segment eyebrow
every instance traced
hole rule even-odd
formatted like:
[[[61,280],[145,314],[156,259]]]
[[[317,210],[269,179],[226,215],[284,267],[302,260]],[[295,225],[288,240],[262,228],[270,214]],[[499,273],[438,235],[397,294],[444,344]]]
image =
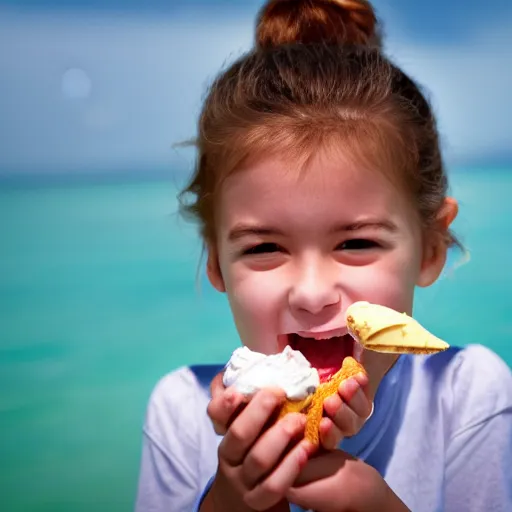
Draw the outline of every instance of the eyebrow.
[[[233,242],[245,237],[252,236],[283,236],[283,232],[275,227],[253,224],[236,224],[229,232],[228,239]],[[374,229],[387,231],[393,233],[397,231],[397,226],[392,222],[388,220],[365,220],[346,224],[340,224],[333,227],[328,232],[332,234],[343,232],[351,232],[360,231],[364,229]]]
[[[230,231],[228,237],[229,241],[236,241],[242,238],[249,236],[281,236],[284,234],[279,229],[257,225],[241,224],[236,224]]]
[[[363,220],[357,222],[335,226],[330,232],[334,233],[348,231],[357,231],[365,229],[374,229],[387,231],[392,233],[397,231],[397,226],[392,222],[388,220]]]

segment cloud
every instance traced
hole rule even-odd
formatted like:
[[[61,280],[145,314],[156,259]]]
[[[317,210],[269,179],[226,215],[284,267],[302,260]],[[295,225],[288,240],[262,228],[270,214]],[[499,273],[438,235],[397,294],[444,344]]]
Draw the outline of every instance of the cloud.
[[[473,37],[463,43],[449,44],[416,45],[413,41],[394,39],[389,41],[389,50],[392,58],[425,87],[430,96],[438,118],[439,127],[445,144],[446,153],[451,159],[469,162],[497,154],[508,154],[512,156],[512,98],[510,94],[512,90],[512,56],[509,49],[512,45],[512,18],[508,17],[496,26],[488,25],[482,29],[474,32]]]
[[[4,135],[0,140],[0,169],[21,171],[90,169],[95,170],[147,168],[166,166],[177,159],[171,144],[194,136],[196,119],[206,86],[225,62],[235,58],[252,45],[253,13],[229,18],[157,18],[149,16],[107,13],[63,12],[21,14],[5,10],[0,12],[0,66],[2,73],[0,84],[0,129]],[[439,116],[441,131],[448,142],[447,151],[450,158],[469,159],[511,148],[512,102],[508,96],[512,86],[512,68],[507,50],[512,45],[512,23],[507,20],[502,26],[475,36],[471,42],[463,45],[418,45],[397,33],[388,43],[389,52],[415,77],[428,86]]]

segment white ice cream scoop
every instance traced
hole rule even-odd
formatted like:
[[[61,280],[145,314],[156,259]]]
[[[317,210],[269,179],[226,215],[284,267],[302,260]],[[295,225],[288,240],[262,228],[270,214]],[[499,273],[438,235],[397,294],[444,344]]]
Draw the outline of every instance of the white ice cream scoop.
[[[266,387],[275,387],[283,389],[289,400],[302,400],[315,391],[320,382],[317,370],[313,368],[301,352],[293,350],[288,346],[279,354],[267,355],[252,351],[244,346],[235,350],[225,368],[223,382],[226,387],[232,386],[239,392],[246,395],[251,395]]]

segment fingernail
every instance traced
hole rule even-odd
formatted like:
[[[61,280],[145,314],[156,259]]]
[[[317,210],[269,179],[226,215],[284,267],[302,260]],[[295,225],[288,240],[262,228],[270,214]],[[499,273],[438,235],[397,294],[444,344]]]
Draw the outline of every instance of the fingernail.
[[[325,399],[323,404],[326,411],[327,412],[331,414],[334,414],[335,412],[341,404],[341,401],[338,395],[334,395],[330,396]]]
[[[243,397],[233,389],[229,389],[225,392],[224,399],[227,407],[231,409],[235,409],[239,404],[243,402]]]
[[[354,378],[350,378],[342,383],[343,389],[341,390],[345,393],[343,394],[354,395],[358,389],[359,390],[360,390],[360,386],[358,381]]]
[[[364,373],[360,372],[355,377],[355,378],[361,387],[363,387],[367,385],[369,381],[369,380],[368,376]]]
[[[235,390],[229,389],[225,390],[224,399],[227,405],[231,407],[234,406],[236,395],[234,391]]]
[[[308,447],[303,444],[304,443],[299,443],[297,447],[297,461],[299,468],[303,468],[307,464],[309,457],[309,452]]]
[[[300,415],[300,417],[296,419],[296,422],[294,423],[295,427],[295,432],[299,433],[303,431],[305,427],[306,423],[306,416],[304,415]]]
[[[318,445],[313,444],[312,442],[304,438],[305,439],[301,440],[299,444],[301,444],[304,450],[308,457],[315,453],[318,449]]]
[[[296,413],[290,413],[283,418],[283,423],[282,425],[286,432],[291,435],[295,435],[297,431],[299,431],[303,429],[305,425],[306,421],[306,416],[302,414]]]

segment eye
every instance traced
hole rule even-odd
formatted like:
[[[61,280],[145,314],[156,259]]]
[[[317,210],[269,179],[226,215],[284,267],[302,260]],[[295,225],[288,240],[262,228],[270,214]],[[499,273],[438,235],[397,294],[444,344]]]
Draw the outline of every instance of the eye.
[[[351,239],[345,241],[337,246],[335,250],[352,250],[356,251],[359,250],[363,250],[374,249],[380,247],[380,244],[372,240],[366,239]]]
[[[278,252],[282,250],[277,244],[273,243],[262,243],[246,249],[241,253],[244,255],[257,255],[273,253]]]

